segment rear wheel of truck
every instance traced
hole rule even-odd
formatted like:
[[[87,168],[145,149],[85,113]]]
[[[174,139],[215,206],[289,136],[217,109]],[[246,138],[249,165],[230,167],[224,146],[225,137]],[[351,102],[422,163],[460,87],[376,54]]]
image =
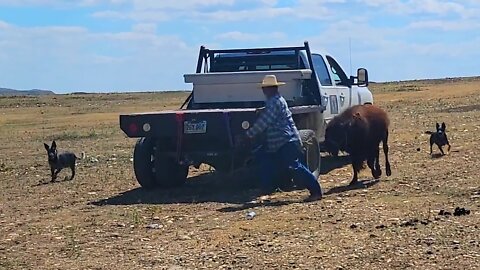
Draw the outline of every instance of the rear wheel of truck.
[[[183,185],[186,181],[188,173],[189,166],[182,165],[178,164],[174,158],[160,155],[155,157],[158,163],[155,173],[156,181],[158,187],[167,188],[177,187]]]
[[[135,145],[134,154],[134,170],[137,181],[144,189],[165,188],[176,187],[184,184],[187,178],[188,172],[188,166],[181,165],[176,162],[174,158],[162,155],[163,154],[156,154],[154,149],[155,141],[149,138],[140,138]]]
[[[143,188],[147,189],[151,189],[156,187],[157,185],[154,170],[154,165],[153,152],[154,154],[153,142],[151,139],[145,138],[141,138],[137,140],[134,150],[134,156],[133,160],[134,170],[135,175],[138,182]]]
[[[320,168],[321,160],[320,149],[319,144],[314,131],[310,130],[300,130],[299,132],[303,147],[304,150],[303,163],[317,178],[320,174]]]

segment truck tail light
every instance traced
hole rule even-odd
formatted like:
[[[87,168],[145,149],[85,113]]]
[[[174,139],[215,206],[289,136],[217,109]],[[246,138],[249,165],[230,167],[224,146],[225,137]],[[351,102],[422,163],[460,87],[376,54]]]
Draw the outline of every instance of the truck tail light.
[[[176,121],[178,122],[182,122],[184,119],[184,113],[181,112],[177,112],[175,115]]]
[[[137,124],[135,123],[131,123],[128,127],[129,132],[133,135],[137,134],[139,129]]]

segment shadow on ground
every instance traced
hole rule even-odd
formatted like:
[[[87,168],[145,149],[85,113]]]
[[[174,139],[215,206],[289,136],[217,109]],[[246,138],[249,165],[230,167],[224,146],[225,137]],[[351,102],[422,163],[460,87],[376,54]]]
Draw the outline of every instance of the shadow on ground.
[[[133,189],[103,200],[96,201],[89,203],[97,206],[114,205],[160,204],[185,204],[215,202],[220,203],[236,204],[239,206],[222,208],[218,211],[227,212],[238,211],[258,206],[280,206],[298,202],[300,201],[262,202],[256,202],[255,200],[259,195],[259,191],[255,188],[256,184],[254,179],[245,172],[238,172],[233,175],[214,172],[203,174],[189,178],[186,184],[182,187],[170,189],[147,190],[140,188]],[[349,156],[343,156],[335,157],[327,156],[322,158],[322,167],[321,174],[326,174],[335,169],[340,168],[350,163]],[[325,195],[343,192],[351,190],[367,188],[377,183],[379,181],[367,181],[365,182],[360,182],[356,185],[333,188],[328,191]]]
[[[321,169],[320,171],[321,175],[325,175],[332,171],[336,169],[341,168],[350,164],[350,158],[348,155],[338,156],[336,157],[329,155],[325,156],[322,156],[321,165]]]
[[[431,159],[439,159],[444,157],[444,155],[440,153],[434,153],[432,154],[431,155]]]
[[[147,190],[140,188],[133,189],[103,200],[92,202],[90,203],[97,206],[112,205],[125,205],[148,204],[183,204],[214,202],[223,203],[242,204],[253,200],[258,197],[258,190],[255,189],[255,184],[247,177],[242,177],[241,174],[233,175],[224,174],[213,172],[191,177],[188,179],[186,184],[180,187],[169,189]]]
[[[377,179],[375,180],[370,180],[360,181],[356,184],[343,186],[335,187],[331,189],[324,193],[324,195],[330,195],[349,191],[369,188],[379,183],[381,181]]]

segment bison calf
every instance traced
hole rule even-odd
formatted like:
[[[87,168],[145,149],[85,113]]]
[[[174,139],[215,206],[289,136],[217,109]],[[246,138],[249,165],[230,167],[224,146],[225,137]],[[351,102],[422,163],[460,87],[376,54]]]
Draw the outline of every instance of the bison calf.
[[[344,151],[350,154],[354,173],[353,178],[350,184],[355,184],[358,180],[358,173],[364,166],[364,160],[367,164],[371,170],[373,178],[377,179],[380,177],[382,173],[379,162],[379,144],[383,141],[383,149],[385,156],[386,175],[390,177],[391,173],[390,164],[388,158],[388,137],[389,119],[385,111],[373,105],[357,105],[346,110],[341,114],[332,119],[327,125],[325,137],[325,144],[326,150],[334,156],[338,155],[338,151]]]

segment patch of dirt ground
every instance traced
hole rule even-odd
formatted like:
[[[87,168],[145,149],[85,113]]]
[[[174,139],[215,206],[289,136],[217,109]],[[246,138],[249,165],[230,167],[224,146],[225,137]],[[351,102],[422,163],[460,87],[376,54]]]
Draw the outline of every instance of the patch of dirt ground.
[[[131,160],[134,140],[125,138],[118,126],[118,113],[124,113],[177,108],[186,97],[186,93],[160,94],[72,95],[20,98],[0,98],[0,265],[1,269],[299,269],[477,269],[480,262],[480,181],[478,176],[480,119],[480,79],[427,82],[409,82],[407,91],[402,91],[401,84],[372,84],[377,104],[388,111],[391,121],[390,152],[394,175],[375,182],[365,170],[361,177],[365,185],[352,188],[345,187],[351,178],[351,169],[342,157],[336,160],[324,157],[325,171],[320,180],[326,194],[322,202],[302,203],[307,191],[277,193],[265,201],[257,201],[247,179],[209,173],[209,167],[191,171],[189,180],[185,186],[171,190],[146,192],[141,189],[134,178]],[[76,180],[49,184],[49,170],[43,143],[56,137],[59,148],[87,154],[86,159],[79,162]],[[428,136],[423,132],[433,129],[437,121],[446,123],[453,152],[443,157],[430,158]],[[468,215],[439,215],[440,209],[452,213],[456,207],[464,207],[471,211]],[[247,211],[255,211],[254,219],[246,219]],[[69,171],[63,171],[58,179],[69,176]]]

